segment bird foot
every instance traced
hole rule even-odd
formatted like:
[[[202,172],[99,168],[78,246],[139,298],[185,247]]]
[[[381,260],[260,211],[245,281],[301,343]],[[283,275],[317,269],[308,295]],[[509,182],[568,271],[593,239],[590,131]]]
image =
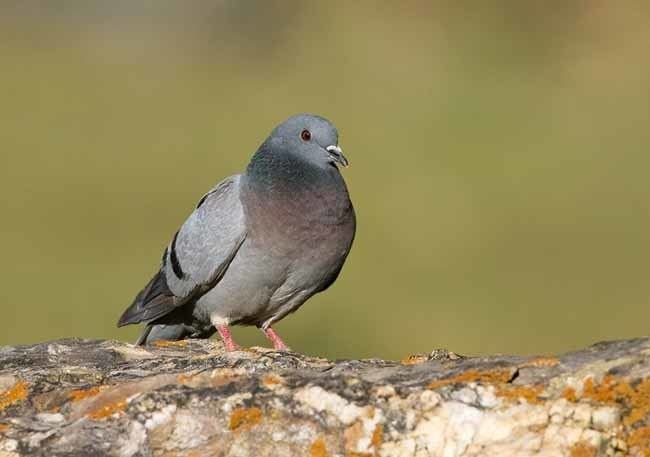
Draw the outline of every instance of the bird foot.
[[[262,330],[269,341],[273,343],[275,350],[282,351],[290,351],[291,349],[285,344],[281,338],[275,331],[275,330],[270,327]]]
[[[236,343],[233,339],[229,327],[226,325],[218,325],[216,327],[224,345],[226,351],[231,352],[241,350],[241,346]]]

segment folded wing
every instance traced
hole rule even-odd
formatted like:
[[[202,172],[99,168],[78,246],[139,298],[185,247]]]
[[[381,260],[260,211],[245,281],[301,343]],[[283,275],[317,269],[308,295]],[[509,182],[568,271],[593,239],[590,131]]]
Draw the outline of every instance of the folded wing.
[[[238,251],[246,236],[244,213],[239,195],[240,174],[224,179],[202,198],[194,211],[175,235],[164,253],[161,268],[142,291],[137,295],[133,303],[124,313],[118,322],[118,326],[142,322],[149,323],[198,298],[217,285]]]

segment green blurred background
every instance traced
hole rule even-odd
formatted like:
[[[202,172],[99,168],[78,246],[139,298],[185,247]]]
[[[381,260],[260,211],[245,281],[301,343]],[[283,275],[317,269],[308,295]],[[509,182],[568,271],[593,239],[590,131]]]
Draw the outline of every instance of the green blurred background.
[[[344,171],[357,211],[359,224],[354,248],[337,284],[276,326],[294,349],[328,357],[400,357],[442,346],[461,353],[548,353],[568,350],[600,340],[650,333],[650,183],[650,2],[485,2],[425,1],[391,2],[188,1],[0,1],[0,235],[2,240],[0,344],[19,344],[72,336],[134,340],[139,328],[116,329],[116,319],[157,268],[162,250],[203,193],[225,176],[242,171],[252,153],[276,123],[297,112],[317,112],[336,122],[351,167]],[[235,337],[247,345],[267,344],[254,328],[235,328]]]

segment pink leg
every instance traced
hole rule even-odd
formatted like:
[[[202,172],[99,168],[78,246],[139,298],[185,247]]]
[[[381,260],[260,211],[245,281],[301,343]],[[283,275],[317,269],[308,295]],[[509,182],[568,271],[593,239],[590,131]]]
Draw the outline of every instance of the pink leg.
[[[226,325],[217,325],[216,327],[219,334],[224,344],[226,351],[230,352],[233,351],[240,350],[241,348],[238,344],[234,342],[229,327]]]
[[[275,331],[275,330],[270,327],[262,330],[267,338],[273,343],[274,349],[282,351],[286,351],[291,350],[283,341],[280,337]]]

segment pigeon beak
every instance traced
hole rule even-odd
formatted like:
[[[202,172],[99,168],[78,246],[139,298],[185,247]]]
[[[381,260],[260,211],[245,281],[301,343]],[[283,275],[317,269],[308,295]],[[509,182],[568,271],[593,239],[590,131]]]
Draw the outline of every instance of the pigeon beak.
[[[343,151],[339,146],[335,145],[331,145],[326,148],[331,158],[336,162],[340,164],[346,168],[349,164],[347,158],[343,155]]]

